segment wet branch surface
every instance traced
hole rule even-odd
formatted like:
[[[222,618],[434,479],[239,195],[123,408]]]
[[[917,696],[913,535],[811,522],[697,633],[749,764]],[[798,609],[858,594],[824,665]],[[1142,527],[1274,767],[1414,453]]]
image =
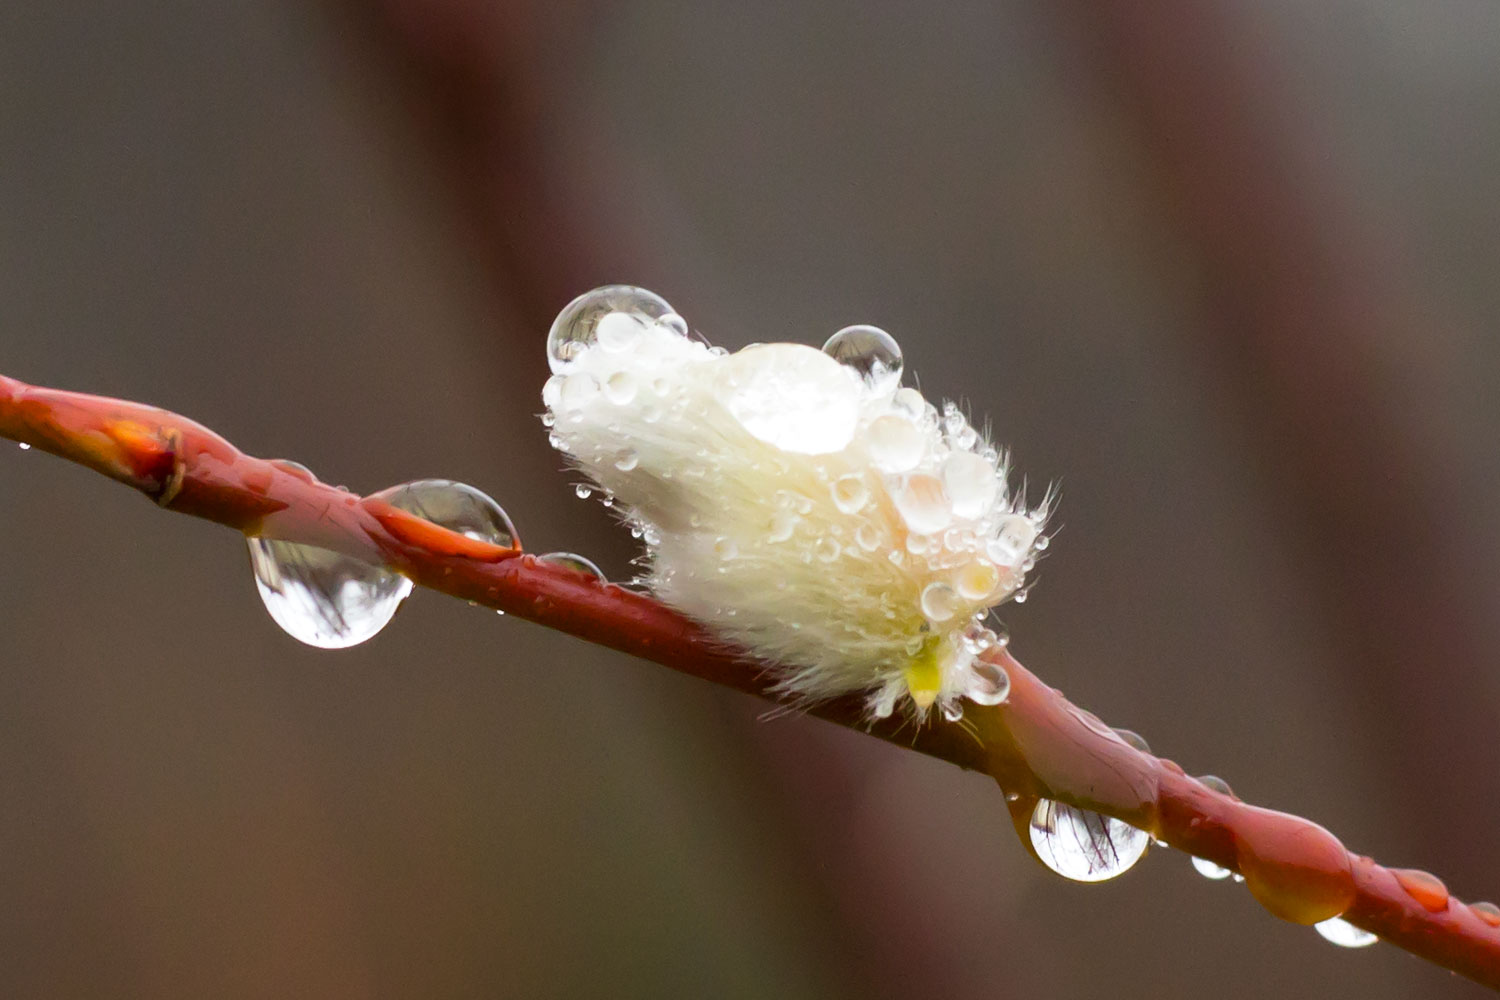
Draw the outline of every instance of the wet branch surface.
[[[687,619],[645,595],[535,558],[521,550],[472,540],[381,502],[326,485],[297,465],[247,456],[209,429],[167,411],[136,403],[34,387],[0,375],[0,436],[56,454],[131,486],[166,509],[202,517],[250,534],[329,548],[398,570],[422,586],[483,605],[772,701],[765,665],[746,653],[725,647]],[[1257,902],[1281,918],[1307,925],[1337,916],[1421,957],[1500,991],[1500,911],[1464,904],[1426,873],[1389,869],[1345,849],[1333,835],[1308,820],[1247,804],[1186,775],[1177,764],[1134,749],[1098,719],[1067,701],[1002,650],[984,654],[1009,671],[1011,696],[1000,706],[968,705],[963,726],[934,721],[915,730],[894,720],[868,725],[860,703],[847,699],[816,706],[811,714],[993,777],[1004,789],[1023,845],[1032,850],[1026,827],[1037,800],[1047,798],[1116,817],[1183,851],[1239,873]]]

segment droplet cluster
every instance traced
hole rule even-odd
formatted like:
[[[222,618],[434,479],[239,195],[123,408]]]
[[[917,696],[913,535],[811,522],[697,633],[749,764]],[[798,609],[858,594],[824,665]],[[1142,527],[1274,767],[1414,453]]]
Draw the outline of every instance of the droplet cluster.
[[[852,326],[834,333],[821,350],[801,344],[765,343],[730,353],[690,334],[680,315],[658,295],[628,286],[608,286],[582,295],[561,312],[547,337],[551,376],[542,395],[552,444],[589,478],[579,496],[599,495],[645,544],[643,580],[657,596],[776,665],[783,694],[808,701],[864,691],[873,716],[888,716],[905,700],[920,715],[936,703],[950,720],[962,716],[961,698],[992,704],[1005,696],[1004,669],[981,665],[980,654],[1002,642],[981,621],[988,609],[1008,599],[1025,600],[1027,575],[1044,547],[1047,502],[1032,510],[1009,489],[1004,458],[952,403],[935,406],[903,381],[903,355],[894,337],[873,326]]]
[[[247,542],[252,569],[260,597],[272,619],[291,637],[318,648],[337,649],[359,645],[379,633],[390,621],[414,587],[411,581],[396,571],[347,554],[305,544],[252,535]],[[447,480],[429,479],[402,484],[374,494],[374,498],[473,539],[504,547],[514,544],[517,534],[506,512],[494,500],[474,487]],[[280,467],[310,477],[310,473],[297,463],[281,462]]]

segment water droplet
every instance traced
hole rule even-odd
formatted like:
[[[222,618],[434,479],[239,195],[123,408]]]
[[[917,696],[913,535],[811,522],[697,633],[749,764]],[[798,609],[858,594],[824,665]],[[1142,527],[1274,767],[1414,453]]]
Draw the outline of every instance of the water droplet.
[[[855,532],[855,541],[859,548],[867,552],[874,552],[879,546],[879,532],[871,522],[861,522]]]
[[[955,575],[955,587],[961,597],[969,601],[982,601],[987,599],[1001,588],[1002,572],[992,564],[984,561],[971,561],[960,568]]]
[[[944,702],[940,705],[942,714],[945,720],[949,722],[957,722],[961,720],[963,716],[963,707],[961,701],[953,699]]]
[[[828,356],[803,344],[767,344],[741,350],[724,362],[722,388],[723,405],[749,434],[783,451],[804,454],[825,454],[840,451],[851,442],[859,419],[859,384]]]
[[[377,499],[469,538],[507,547],[516,544],[516,531],[508,515],[492,497],[469,485],[442,479],[428,479],[415,481],[388,488],[373,495]]]
[[[368,640],[383,629],[412,589],[412,582],[396,572],[324,548],[251,536],[247,541],[252,568],[260,597],[272,619],[288,634],[307,645],[328,649],[348,648]]]
[[[981,705],[998,705],[1006,700],[1010,692],[1011,684],[1008,672],[1000,664],[984,659],[976,659],[969,667],[969,682],[964,693],[967,698]]]
[[[575,495],[580,499],[586,500],[591,497],[593,491],[591,487],[585,484],[577,484],[574,489]]]
[[[624,406],[629,404],[635,399],[637,392],[637,383],[635,377],[626,371],[619,371],[610,375],[607,379],[604,386],[604,393],[607,399],[615,405]]]
[[[605,580],[605,575],[595,563],[581,555],[569,552],[554,552],[538,556],[538,561],[553,564],[601,580]]]
[[[674,312],[663,316],[657,321],[661,326],[676,335],[683,337],[689,337],[689,329],[687,321],[680,315]]]
[[[1194,856],[1191,860],[1193,866],[1200,875],[1211,880],[1221,880],[1227,878],[1233,874],[1230,869],[1222,867],[1207,859]]]
[[[1047,799],[1037,801],[1030,823],[1030,837],[1037,854],[1044,864],[1059,875],[1079,882],[1099,882],[1119,876],[1136,864],[1145,853],[1150,840],[1147,833],[1117,819]]]
[[[831,357],[854,370],[869,389],[878,394],[886,394],[895,389],[902,377],[903,361],[901,349],[895,339],[883,330],[869,325],[853,325],[837,331],[823,346],[823,351]]]
[[[767,541],[774,543],[782,542],[791,538],[800,520],[798,516],[790,511],[782,510],[772,516]]]
[[[989,510],[997,497],[999,485],[994,467],[978,455],[967,451],[958,451],[949,455],[942,465],[942,479],[952,502],[955,515],[975,520]]]
[[[1213,775],[1205,775],[1197,778],[1197,781],[1212,790],[1229,797],[1234,798],[1234,794],[1228,783],[1221,778]]]
[[[1357,927],[1338,916],[1314,924],[1315,929],[1326,940],[1336,945],[1349,948],[1360,948],[1376,943],[1379,939],[1375,934]]]
[[[830,536],[819,539],[815,547],[815,554],[820,561],[830,563],[836,560],[842,551],[841,546]]]
[[[1037,528],[1030,518],[1019,514],[1010,514],[1000,520],[995,537],[988,544],[986,550],[992,560],[1001,565],[1017,565],[1024,560],[1030,551],[1037,534]]]
[[[722,561],[733,560],[738,554],[738,549],[734,541],[730,538],[721,536],[714,542],[713,549],[715,555]]]
[[[951,619],[957,612],[957,596],[950,585],[940,582],[933,582],[924,587],[921,593],[920,604],[923,613],[931,622],[942,622]]]
[[[869,491],[862,476],[854,473],[838,477],[831,486],[831,493],[834,504],[844,514],[855,514],[864,508],[869,496]]]
[[[941,481],[936,477],[928,474],[918,473],[906,476],[894,493],[892,498],[900,514],[910,530],[920,534],[933,534],[941,532],[951,523],[952,511]]]
[[[1425,871],[1406,869],[1395,869],[1392,873],[1405,892],[1430,912],[1441,912],[1447,908],[1449,900],[1449,893],[1444,884],[1435,876]]]
[[[560,392],[558,408],[566,418],[576,421],[584,409],[599,395],[600,387],[594,376],[586,372],[580,372],[569,376],[563,381]]]
[[[921,460],[924,447],[923,436],[915,423],[901,416],[887,414],[872,421],[866,432],[866,441],[869,454],[875,465],[885,472],[895,473],[905,472],[915,467]]]
[[[23,451],[27,451],[31,450],[32,446],[28,443],[24,442],[19,442],[19,449]]]
[[[627,472],[635,469],[639,463],[639,455],[633,450],[628,450],[615,460],[614,465],[617,470]]]
[[[577,297],[559,313],[548,334],[547,347],[549,363],[554,373],[564,373],[586,349],[598,342],[604,349],[623,348],[649,324],[660,320],[674,311],[662,298],[646,290],[627,285],[612,285],[595,289]]]
[[[1471,904],[1471,908],[1482,921],[1491,927],[1500,927],[1500,907],[1493,903],[1485,901]]]
[[[1117,737],[1141,753],[1150,754],[1151,750],[1146,740],[1137,733],[1127,729],[1117,728],[1113,730]]]

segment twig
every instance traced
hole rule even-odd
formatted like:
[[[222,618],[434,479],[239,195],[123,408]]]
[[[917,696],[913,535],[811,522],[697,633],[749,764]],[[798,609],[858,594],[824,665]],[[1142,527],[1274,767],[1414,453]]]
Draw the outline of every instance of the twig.
[[[393,567],[425,587],[485,605],[733,688],[770,698],[764,665],[715,641],[697,626],[649,597],[536,559],[520,551],[469,540],[384,503],[323,484],[298,467],[245,455],[210,430],[177,415],[141,404],[32,387],[0,375],[0,435],[70,459],[136,488],[164,508],[213,520],[244,532],[330,548]],[[1500,918],[1453,899],[1431,876],[1389,869],[1347,851],[1333,835],[1305,819],[1249,805],[1189,777],[1174,763],[1136,750],[1087,712],[1078,709],[1002,651],[986,654],[1009,671],[1012,694],[1000,707],[970,706],[964,727],[936,722],[912,732],[891,721],[867,726],[860,705],[845,700],[814,707],[813,714],[994,777],[1005,790],[1022,836],[1034,802],[1041,796],[1123,819],[1175,847],[1240,873],[1255,898],[1275,915],[1302,924],[1338,916],[1384,940],[1492,988],[1500,990]]]

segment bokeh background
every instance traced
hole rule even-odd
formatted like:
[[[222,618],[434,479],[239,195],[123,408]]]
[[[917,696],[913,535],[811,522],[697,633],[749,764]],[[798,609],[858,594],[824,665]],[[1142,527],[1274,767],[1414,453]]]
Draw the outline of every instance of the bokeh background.
[[[358,490],[431,475],[473,482],[506,505],[530,548],[581,550],[623,578],[632,548],[597,505],[577,501],[536,420],[546,325],[569,297],[612,280],[654,288],[718,343],[822,339],[843,324],[872,321],[897,335],[924,390],[986,414],[1032,481],[1062,480],[1062,527],[1031,603],[1004,611],[1020,659],[1076,701],[1251,800],[1309,815],[1388,864],[1431,867],[1464,899],[1500,896],[1500,456],[1500,281],[1500,8],[1486,0],[1209,2],[494,3],[477,0],[192,2],[0,4],[0,371],[29,381],[150,401],[199,418],[257,455],[293,457]],[[1384,946],[1349,953],[1263,913],[1240,888],[1204,880],[1169,850],[1104,886],[1069,885],[1037,867],[1014,840],[999,791],[981,778],[811,719],[760,720],[755,700],[422,592],[382,636],[346,653],[305,649],[277,631],[259,606],[239,539],[37,453],[0,449],[0,991],[9,996],[283,997],[1469,997],[1480,989]]]

